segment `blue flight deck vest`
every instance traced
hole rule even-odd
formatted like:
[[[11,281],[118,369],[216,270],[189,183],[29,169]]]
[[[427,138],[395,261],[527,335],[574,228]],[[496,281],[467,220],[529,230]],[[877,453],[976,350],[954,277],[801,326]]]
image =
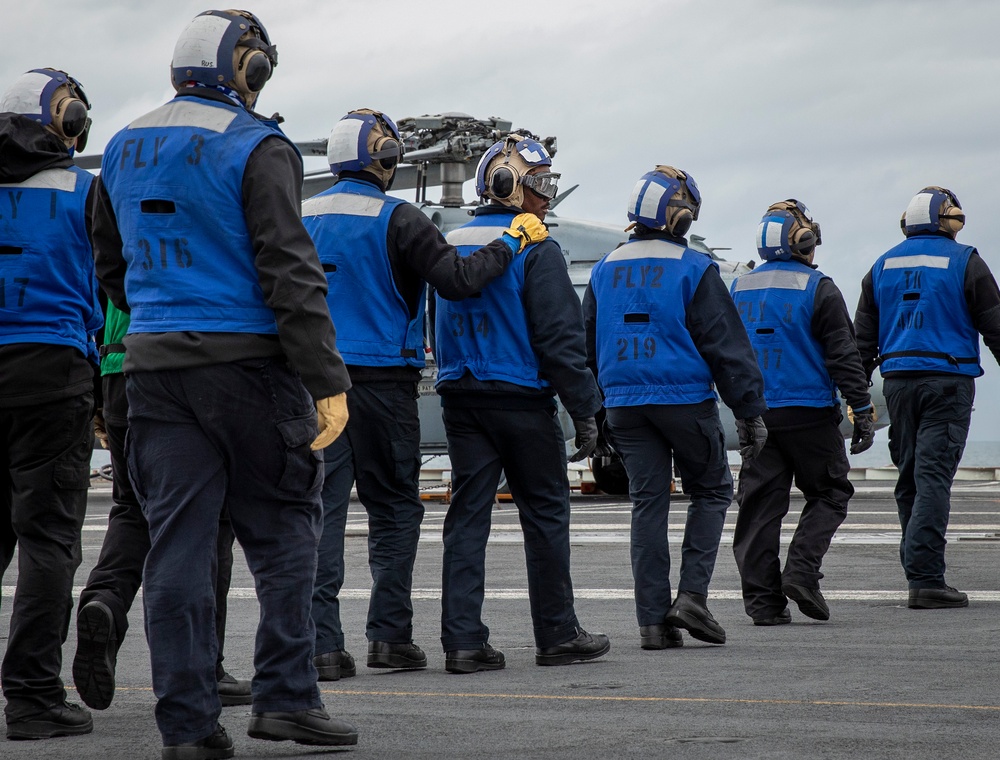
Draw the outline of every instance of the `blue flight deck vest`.
[[[394,209],[406,201],[388,196],[370,184],[360,180],[344,179],[325,191],[303,202],[303,223],[313,239],[329,283],[327,301],[337,332],[337,347],[347,365],[424,367],[423,323],[425,307],[425,286],[420,291],[418,312],[411,320],[409,307],[397,289],[387,251],[386,243],[389,221]]]
[[[596,344],[599,383],[605,394],[605,406],[609,408],[650,404],[692,404],[715,398],[710,368],[699,353],[686,326],[686,310],[708,267],[717,267],[709,257],[673,243],[657,239],[633,239],[606,255],[591,271],[591,287],[597,303]]]
[[[883,255],[871,269],[874,296],[879,312],[880,372],[915,371],[950,373],[976,377],[984,374],[980,362],[979,335],[973,324],[964,292],[965,271],[973,248],[937,235],[917,235],[907,239]]]
[[[468,371],[480,381],[503,381],[530,388],[541,389],[550,386],[540,375],[539,364],[530,342],[530,331],[522,300],[526,259],[533,245],[525,248],[521,255],[516,255],[502,275],[491,282],[478,295],[459,301],[449,301],[436,296],[435,347],[438,368],[438,382],[459,379]],[[446,240],[457,248],[461,256],[465,257],[501,236],[516,214],[511,212],[478,215],[470,223],[447,234]]]
[[[0,344],[42,343],[74,347],[96,365],[98,358],[94,335],[104,323],[98,299],[92,249],[86,231],[86,200],[94,176],[76,167],[44,169],[21,183],[0,184]]]
[[[836,386],[826,368],[823,348],[813,335],[811,328],[817,286],[827,276],[802,262],[777,260],[766,262],[733,282],[731,292],[755,352],[765,383],[765,398],[769,408],[799,406],[823,408],[837,405]]]
[[[284,137],[274,122],[261,122],[239,106],[181,94],[172,101],[136,120],[112,138],[104,154],[101,176],[111,200],[124,244],[123,253],[128,265],[125,286],[132,315],[128,333],[193,331],[277,334],[274,313],[265,302],[254,264],[255,253],[246,223],[242,194],[243,173],[249,156],[261,141],[270,136]]]

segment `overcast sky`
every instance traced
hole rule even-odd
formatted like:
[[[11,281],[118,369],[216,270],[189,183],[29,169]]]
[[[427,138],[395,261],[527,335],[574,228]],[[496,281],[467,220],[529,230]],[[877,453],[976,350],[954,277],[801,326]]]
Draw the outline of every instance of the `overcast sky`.
[[[476,3],[465,0],[313,0],[259,0],[248,7],[262,19],[279,51],[279,67],[259,98],[258,111],[283,114],[285,132],[293,139],[325,138],[334,122],[352,108],[369,106],[399,117],[460,110],[478,117],[501,116],[540,135],[558,136],[557,166],[564,187],[582,185],[558,210],[562,216],[624,224],[626,199],[637,178],[658,163],[673,164],[693,174],[703,193],[702,213],[692,230],[741,260],[756,259],[754,237],[758,221],[770,202],[794,196],[808,205],[824,231],[816,262],[839,284],[853,315],[862,277],[877,257],[902,239],[897,220],[912,195],[929,183],[947,186],[959,196],[969,220],[958,240],[975,245],[995,272],[1000,271],[1000,213],[998,116],[1000,3],[990,0],[939,3],[911,0],[803,2],[799,0],[548,0],[532,3]],[[151,2],[33,0],[4,7],[0,89],[27,69],[48,66],[65,69],[81,81],[93,103],[90,152],[99,151],[116,130],[170,97],[169,63],[177,36],[191,18],[212,6],[186,0]],[[973,438],[998,440],[1000,369],[987,351],[973,422]]]

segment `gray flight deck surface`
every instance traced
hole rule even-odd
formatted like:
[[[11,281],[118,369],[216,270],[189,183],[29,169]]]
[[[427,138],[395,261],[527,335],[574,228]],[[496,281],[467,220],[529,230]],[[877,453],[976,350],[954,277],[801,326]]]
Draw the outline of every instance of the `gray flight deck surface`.
[[[548,669],[534,665],[522,543],[513,504],[501,504],[493,513],[494,528],[488,553],[486,617],[493,644],[507,654],[507,670],[459,676],[446,674],[439,642],[441,531],[446,505],[428,501],[414,581],[415,639],[428,653],[430,667],[423,672],[378,671],[365,668],[364,625],[369,584],[365,515],[360,505],[352,502],[347,541],[347,577],[342,604],[348,647],[358,660],[358,677],[320,685],[329,711],[357,723],[360,743],[346,753],[357,758],[770,758],[934,758],[995,758],[1000,756],[1000,695],[996,644],[1000,622],[1000,485],[992,483],[958,486],[953,501],[948,553],[948,581],[971,595],[969,609],[924,611],[906,609],[905,585],[898,559],[898,522],[889,487],[861,489],[826,559],[824,588],[833,613],[829,623],[812,622],[792,606],[792,625],[757,629],[743,613],[731,544],[736,505],[731,508],[708,604],[729,635],[725,647],[708,646],[686,636],[682,650],[640,651],[631,592],[628,537],[630,508],[623,498],[574,495],[572,502],[573,571],[579,619],[586,628],[610,635],[612,652],[597,662]],[[131,628],[118,658],[118,692],[110,709],[95,713],[93,735],[33,742],[0,741],[0,758],[159,758],[161,742],[154,721],[148,657],[138,602],[130,616]],[[249,677],[258,611],[249,572],[238,554],[230,599],[225,666],[235,675]],[[260,741],[245,736],[250,707],[224,707],[221,721],[235,741],[237,757],[315,757],[343,751]],[[79,588],[98,557],[110,504],[110,490],[93,488],[83,538],[83,563],[75,580]],[[676,567],[687,500],[679,497],[671,514],[671,547]],[[17,560],[4,580],[0,635],[6,639]],[[75,617],[65,649],[64,677],[70,685],[75,640]]]

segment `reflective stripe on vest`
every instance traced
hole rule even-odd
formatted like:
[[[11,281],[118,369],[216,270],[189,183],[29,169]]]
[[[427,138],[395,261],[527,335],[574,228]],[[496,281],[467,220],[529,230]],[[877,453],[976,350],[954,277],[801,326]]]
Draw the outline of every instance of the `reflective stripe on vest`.
[[[397,289],[386,245],[388,226],[393,211],[405,201],[387,196],[371,184],[358,180],[345,179],[303,203],[303,223],[315,242],[329,285],[327,300],[337,332],[337,347],[347,364],[363,366],[424,366],[423,333],[425,289],[421,287],[417,314],[411,318],[409,307]]]

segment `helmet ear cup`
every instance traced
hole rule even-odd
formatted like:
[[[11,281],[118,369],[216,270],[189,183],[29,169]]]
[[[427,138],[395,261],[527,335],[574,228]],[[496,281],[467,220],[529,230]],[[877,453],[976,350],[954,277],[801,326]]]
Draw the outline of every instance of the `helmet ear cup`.
[[[260,92],[273,73],[271,63],[264,51],[254,49],[245,49],[239,59],[234,78],[234,83],[237,90],[243,92]]]
[[[694,220],[694,214],[691,210],[681,207],[667,207],[666,231],[671,235],[677,237],[684,237],[690,229]]]
[[[397,166],[402,155],[402,147],[396,139],[391,137],[382,137],[376,143],[373,153],[378,154],[391,153],[381,158],[374,159],[374,163],[386,171],[392,170]]]
[[[86,106],[81,100],[71,97],[65,97],[55,105],[53,117],[53,126],[67,138],[75,138],[83,134],[88,125],[88,110]]]
[[[941,216],[941,226],[944,231],[954,236],[964,227],[965,221],[965,215],[958,209],[948,210],[951,211],[958,211],[958,213],[949,213],[947,218]]]
[[[949,200],[944,202],[939,213],[939,224],[942,230],[953,237],[964,227],[966,218],[962,209]]]
[[[496,168],[491,174],[489,180],[489,190],[491,195],[499,201],[509,200],[514,194],[517,187],[517,182],[518,178],[515,171],[509,166],[503,165]]]
[[[793,233],[790,243],[793,251],[796,255],[807,256],[814,252],[817,242],[817,238],[813,231],[807,227],[801,227]]]

